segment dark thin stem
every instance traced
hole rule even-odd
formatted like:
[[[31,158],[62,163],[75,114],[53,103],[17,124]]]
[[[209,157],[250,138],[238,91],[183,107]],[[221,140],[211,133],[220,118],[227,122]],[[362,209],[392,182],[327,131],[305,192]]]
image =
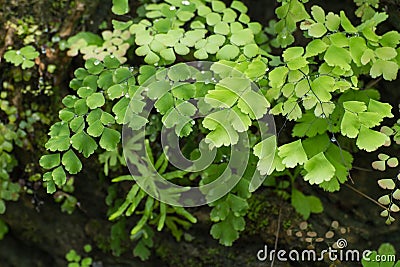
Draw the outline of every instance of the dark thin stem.
[[[374,199],[357,189],[352,186],[348,184],[343,184],[358,194],[371,201],[379,206],[385,210],[389,209],[388,208],[384,206],[380,203]]]
[[[275,240],[274,249],[276,252],[278,245],[279,235],[280,229],[282,209],[282,207],[280,207],[279,212],[278,221],[278,225],[277,227]],[[271,267],[275,266],[274,265],[276,253],[275,252],[271,263]]]

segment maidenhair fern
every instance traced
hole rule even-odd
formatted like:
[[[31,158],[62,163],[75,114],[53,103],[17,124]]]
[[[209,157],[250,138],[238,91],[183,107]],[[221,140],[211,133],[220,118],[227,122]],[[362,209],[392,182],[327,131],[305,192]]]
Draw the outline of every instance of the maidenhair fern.
[[[355,148],[371,152],[389,143],[389,133],[375,129],[387,118],[392,118],[391,106],[380,101],[379,91],[367,87],[359,77],[365,75],[390,81],[396,79],[400,61],[399,50],[400,33],[393,31],[378,35],[376,31],[377,25],[387,19],[387,14],[368,10],[361,24],[353,25],[342,10],[338,15],[314,5],[308,12],[302,3],[308,1],[288,0],[282,1],[276,12],[278,19],[264,32],[261,24],[250,20],[246,7],[241,1],[233,1],[229,7],[223,1],[192,1],[166,0],[160,3],[144,4],[144,16],[137,21],[113,21],[114,31],[103,31],[101,38],[88,35],[76,36],[70,47],[69,55],[84,54],[85,66],[75,70],[70,86],[73,91],[61,101],[65,107],[58,112],[60,120],[50,128],[49,139],[45,145],[50,154],[41,157],[40,164],[47,171],[43,176],[49,194],[62,188],[66,182],[83,169],[84,158],[97,156],[104,165],[104,172],[114,183],[129,182],[131,186],[124,199],[118,198],[113,188],[106,202],[110,207],[109,220],[118,220],[123,216],[137,215],[139,219],[131,231],[132,239],[138,241],[133,254],[146,260],[152,243],[153,229],[160,231],[166,226],[179,241],[184,230],[197,221],[186,209],[167,205],[149,196],[127,172],[121,144],[122,126],[136,130],[146,129],[144,145],[150,159],[147,166],[152,166],[167,179],[189,184],[206,184],[212,182],[226,167],[231,157],[228,147],[236,144],[241,133],[248,133],[252,149],[243,179],[223,198],[211,202],[211,235],[225,245],[231,245],[245,228],[245,216],[249,208],[247,201],[255,188],[251,186],[252,172],[271,176],[263,183],[270,186],[270,180],[283,175],[291,177],[291,194],[293,207],[306,218],[323,210],[321,203],[315,196],[306,196],[296,188],[296,180],[301,178],[330,192],[337,191],[347,180],[352,166],[354,150],[341,146],[342,140],[353,144]],[[176,130],[176,135],[189,140],[182,150],[193,160],[201,153],[193,144],[198,142],[198,137],[204,137],[209,149],[217,148],[217,159],[207,168],[196,174],[174,169],[156,141],[163,127]],[[268,113],[286,121],[293,121],[291,140],[284,142],[278,138],[279,148],[274,152],[275,139],[262,139],[249,128],[263,130],[256,121]],[[219,63],[213,65],[213,71],[226,78],[212,81],[212,72],[202,72],[181,62],[204,60]],[[140,116],[146,101],[134,98],[145,84],[147,97],[155,102],[155,109],[148,118]],[[128,0],[114,0],[112,11],[121,16],[129,12]],[[201,109],[220,109],[201,120],[192,120],[191,116]],[[294,31],[303,31],[306,46],[292,46],[295,41]],[[145,62],[140,65],[129,66],[130,56],[127,51],[132,51]],[[198,107],[186,101],[195,97],[204,97],[203,107]],[[270,46],[284,48],[282,55],[273,55]],[[250,89],[253,82],[262,90],[257,92]],[[146,170],[141,170],[139,178],[146,179]],[[128,108],[130,116],[127,122],[125,115]],[[186,82],[196,76],[196,83]],[[380,201],[385,206],[392,202]],[[387,187],[390,182],[380,182]],[[237,71],[237,76],[228,76]],[[122,174],[115,169],[126,171]]]

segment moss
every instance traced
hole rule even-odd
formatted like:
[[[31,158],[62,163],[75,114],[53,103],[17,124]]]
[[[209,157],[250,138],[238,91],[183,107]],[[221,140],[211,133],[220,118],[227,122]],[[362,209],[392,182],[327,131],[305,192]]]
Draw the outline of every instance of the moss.
[[[249,206],[249,211],[246,217],[246,232],[251,235],[256,235],[262,231],[269,225],[269,216],[272,214],[279,214],[279,209],[273,206],[272,203],[268,202],[266,198],[263,194],[255,194],[248,200]]]

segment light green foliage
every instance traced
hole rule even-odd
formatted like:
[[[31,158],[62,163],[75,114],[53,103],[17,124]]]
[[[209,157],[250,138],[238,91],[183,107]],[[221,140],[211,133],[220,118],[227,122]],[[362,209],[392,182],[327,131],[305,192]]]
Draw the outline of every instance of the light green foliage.
[[[291,198],[291,202],[293,206],[299,214],[301,214],[306,221],[309,217],[311,213],[320,213],[323,211],[323,207],[321,202],[320,199],[314,196],[307,196],[305,195],[301,192],[293,188]]]
[[[81,32],[74,36],[68,39],[68,48],[67,55],[71,56],[75,56],[79,54],[79,53],[83,54],[83,58],[86,60],[93,58],[99,60],[103,60],[107,56],[112,56],[118,59],[121,63],[125,63],[127,60],[126,56],[127,51],[132,43],[133,42],[131,36],[130,32],[126,30],[122,32],[117,26],[113,32],[107,30],[102,33],[102,37],[89,32]]]
[[[310,17],[305,8],[302,2],[298,0],[282,1],[282,5],[275,10],[275,12],[279,20],[279,21],[272,25],[271,33],[277,36],[275,38],[271,43],[272,45],[277,47],[279,46],[284,48],[288,46],[294,42],[294,38],[292,34],[297,28],[297,23],[302,21]]]
[[[327,13],[319,6],[312,6],[310,15],[304,18],[300,26],[312,40],[304,47],[289,47],[282,52],[283,64],[278,65],[269,72],[269,84],[271,88],[267,93],[267,98],[273,103],[271,112],[275,115],[281,114],[296,122],[292,133],[293,137],[305,137],[304,145],[310,140],[323,140],[317,137],[326,132],[333,134],[339,133],[344,136],[356,139],[355,144],[358,148],[371,152],[388,143],[389,139],[387,135],[373,129],[381,124],[385,118],[393,118],[390,104],[380,102],[378,98],[361,97],[358,79],[359,74],[368,74],[374,78],[381,76],[386,80],[395,80],[399,68],[397,60],[397,46],[399,42],[398,33],[392,32],[379,36],[375,32],[376,26],[388,17],[382,13],[376,13],[369,19],[365,19],[361,25],[355,26],[351,23],[343,11],[339,14]],[[330,149],[326,150],[327,146],[314,144],[315,148],[310,155],[306,147],[307,157],[302,156],[302,146],[295,149],[288,149],[286,154],[280,151],[292,144],[299,144],[300,140],[279,147],[281,161],[288,168],[304,164],[304,179],[313,184],[318,184],[327,191],[339,190],[339,184],[346,181],[352,160],[343,149],[332,144]],[[286,10],[288,5],[284,1],[279,10]],[[335,137],[331,142],[327,136],[327,144],[337,142]],[[340,94],[339,100],[335,100],[332,96]],[[280,41],[280,46],[285,47],[287,43]]]
[[[363,267],[396,267],[400,266],[400,261],[396,261],[396,250],[394,246],[388,243],[384,243],[379,246],[378,251],[373,251],[368,256],[367,254],[367,258],[362,259],[361,262]]]
[[[127,0],[113,0],[112,12],[117,15],[123,15],[129,12],[129,1]]]
[[[24,47],[19,50],[11,50],[7,51],[4,55],[4,59],[8,62],[9,62],[17,66],[21,65],[22,69],[25,69],[33,67],[35,63],[34,64],[34,59],[38,57],[40,55],[39,54],[33,46],[29,45]]]
[[[395,219],[392,215],[400,211],[400,191],[398,183],[400,179],[400,175],[399,173],[395,176],[389,177],[385,177],[377,180],[377,183],[381,189],[386,190],[385,194],[379,197],[377,200],[380,203],[383,210],[380,214],[382,217],[386,218],[386,224],[389,225],[395,221]],[[398,156],[392,156],[382,153],[378,153],[378,160],[372,162],[372,167],[377,170],[381,171],[385,171],[389,168],[397,168],[399,164]],[[396,143],[396,131],[398,128],[396,123],[392,129],[386,126],[381,127],[380,133],[385,134],[388,138],[385,145],[390,145],[393,139]]]
[[[215,206],[211,212],[210,216],[212,221],[216,223],[212,227],[210,232],[213,237],[220,240],[220,244],[221,243],[226,246],[231,246],[233,242],[239,237],[239,232],[244,230],[245,226],[245,221],[243,217],[246,213],[248,206],[246,200],[236,196],[232,194],[228,194],[225,198],[221,200],[214,204]]]
[[[355,11],[355,15],[356,13],[357,17],[361,17],[362,21],[368,20],[369,19],[373,17],[376,12],[375,9],[377,9],[379,6],[379,0],[357,0],[353,1],[355,2],[358,7],[359,8]]]
[[[43,176],[49,194],[72,184],[73,176],[83,170],[85,159],[97,155],[107,177],[113,177],[106,201],[109,207],[108,218],[114,222],[110,244],[113,254],[120,255],[124,250],[122,244],[128,240],[125,230],[127,217],[136,216],[137,220],[130,232],[130,239],[135,242],[134,255],[144,260],[149,258],[155,232],[167,229],[179,241],[196,218],[185,209],[169,206],[147,195],[126,171],[126,163],[121,150],[121,127],[127,125],[134,130],[145,130],[145,149],[149,156],[148,163],[166,179],[193,185],[210,183],[223,171],[230,156],[227,147],[237,145],[241,133],[249,134],[252,151],[245,175],[229,194],[212,203],[210,234],[222,244],[230,246],[244,229],[250,191],[250,179],[253,173],[272,176],[265,185],[279,187],[280,195],[287,200],[290,196],[294,208],[306,219],[313,213],[320,213],[324,209],[316,196],[305,195],[296,188],[296,179],[301,178],[330,192],[337,191],[348,179],[353,159],[351,152],[360,149],[371,152],[390,142],[389,136],[400,142],[399,131],[389,133],[375,129],[387,118],[393,117],[390,105],[379,100],[379,93],[373,89],[365,89],[362,77],[367,76],[390,81],[396,79],[399,66],[399,48],[400,34],[394,31],[378,35],[375,28],[388,17],[383,13],[362,14],[363,22],[359,25],[353,25],[344,12],[325,12],[320,6],[313,6],[308,12],[300,0],[283,0],[275,11],[279,21],[272,21],[265,33],[261,24],[251,21],[247,14],[247,8],[241,1],[233,1],[228,7],[223,1],[189,1],[167,0],[157,3],[150,3],[143,6],[136,21],[113,21],[113,30],[102,31],[102,37],[89,33],[82,33],[70,38],[68,56],[82,54],[86,64],[74,72],[75,77],[70,81],[71,93],[61,101],[66,106],[59,111],[59,120],[49,130],[49,139],[45,145],[49,153],[40,159],[40,165],[47,171]],[[157,143],[162,127],[175,131],[176,136],[187,139],[182,150],[187,158],[196,159],[200,150],[194,146],[202,136],[209,149],[217,150],[217,158],[208,168],[193,174],[173,169]],[[269,113],[293,123],[292,135],[283,141],[274,137],[262,139],[250,129],[263,130],[256,121]],[[178,62],[205,60],[219,63],[210,67],[215,75]],[[112,10],[116,15],[129,13],[129,3],[125,0],[114,0]],[[293,34],[299,28],[309,42],[303,47],[291,45],[295,42]],[[143,61],[143,65],[130,67],[122,65],[131,59],[127,54],[128,49]],[[155,108],[147,119],[141,115],[147,100],[153,101]],[[76,199],[64,196],[65,211],[69,212]],[[270,45],[285,48],[282,55],[272,55]],[[386,194],[380,202],[397,210]],[[150,171],[144,167],[139,171],[141,179],[149,177]],[[292,178],[284,184],[274,179],[284,175]],[[382,187],[395,189],[390,181],[380,181]],[[148,100],[135,96],[144,87]],[[397,165],[393,158],[381,160],[390,166]],[[120,185],[124,180],[131,184],[130,189]],[[195,105],[188,99],[204,98]],[[201,119],[191,119],[195,114],[206,115]],[[262,90],[252,90],[252,81]],[[394,198],[399,197],[400,191],[393,191]],[[121,198],[118,190],[123,190],[126,194]],[[124,118],[127,108],[131,117]],[[382,169],[382,162],[374,164]],[[361,6],[367,1],[356,1]],[[349,145],[341,146],[342,141]]]
[[[65,258],[68,262],[68,267],[87,267],[92,266],[93,260],[91,257],[84,257],[80,255],[73,249],[71,249],[65,256]],[[86,254],[90,253],[92,250],[92,249],[91,245],[87,244],[88,245],[85,245],[83,249]]]
[[[11,179],[10,174],[18,163],[13,153],[15,146],[21,147],[25,144],[29,144],[26,139],[27,133],[32,131],[32,124],[39,120],[38,114],[27,111],[25,115],[30,116],[29,120],[24,118],[18,122],[17,119],[18,113],[17,108],[12,105],[7,99],[7,92],[3,91],[0,95],[0,114],[5,120],[0,121],[0,214],[6,213],[6,201],[14,201],[18,200],[21,189],[19,184]]]

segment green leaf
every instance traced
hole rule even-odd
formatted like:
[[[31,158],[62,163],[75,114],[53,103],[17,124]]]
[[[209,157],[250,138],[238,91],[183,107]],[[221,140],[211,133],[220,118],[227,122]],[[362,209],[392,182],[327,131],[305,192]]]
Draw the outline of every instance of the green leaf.
[[[177,43],[174,47],[175,52],[179,55],[185,55],[189,54],[190,50],[187,46],[180,43]]]
[[[390,60],[396,57],[397,55],[397,53],[395,49],[391,47],[380,47],[376,49],[375,48],[375,53],[378,58],[385,60]]]
[[[185,100],[188,100],[194,97],[196,92],[196,88],[194,84],[186,83],[184,83],[172,88],[171,93],[177,98]]]
[[[315,94],[319,101],[325,102],[329,102],[330,101],[332,96],[329,92],[330,89],[334,87],[335,83],[335,79],[329,76],[321,76],[313,80],[311,84],[312,92]]]
[[[282,157],[282,162],[286,167],[290,168],[294,168],[295,166],[304,164],[307,160],[307,156],[304,150],[301,140],[297,140],[297,141],[292,142],[279,147],[278,150],[278,154],[281,159]]]
[[[249,64],[248,67],[245,72],[246,76],[250,78],[252,80],[256,79],[265,75],[267,68],[266,64],[263,61],[259,60],[255,60]]]
[[[231,9],[232,8],[242,13],[247,13],[248,9],[244,4],[243,2],[239,1],[233,1],[231,5]]]
[[[59,122],[55,124],[50,128],[50,133],[49,133],[51,137],[47,142],[45,145],[45,148],[50,150],[51,151],[63,151],[67,150],[70,146],[70,131],[68,125],[65,123]]]
[[[261,175],[263,175],[267,174],[267,175],[271,174],[274,169],[273,167],[274,161],[279,156],[277,155],[275,156],[277,148],[277,141],[275,136],[271,136],[263,140],[257,144],[253,147],[253,154],[259,158],[259,160],[257,164],[257,170],[259,170]]]
[[[381,37],[380,42],[382,46],[384,46],[396,48],[400,41],[400,33],[396,31],[391,31],[387,32]]]
[[[97,121],[100,120],[101,114],[102,114],[102,110],[99,108],[93,110],[87,115],[86,120],[89,125],[91,125]]]
[[[214,27],[214,31],[216,34],[227,35],[230,33],[230,29],[228,23],[224,22],[221,22],[217,23]]]
[[[344,11],[340,11],[340,15],[341,25],[346,32],[351,33],[356,33],[357,31],[357,29],[352,25],[350,21],[346,16]]]
[[[302,215],[306,221],[309,217],[311,213],[320,213],[323,211],[323,207],[321,202],[320,199],[314,196],[306,196],[301,192],[293,188],[292,192],[291,201],[292,205],[298,213]]]
[[[349,41],[349,44],[350,54],[353,60],[357,65],[357,66],[361,66],[362,63],[361,60],[362,57],[367,48],[366,43],[364,38],[360,37],[351,37]]]
[[[0,240],[2,240],[7,233],[8,233],[9,229],[6,223],[2,220],[0,220]],[[3,201],[0,201],[0,214],[3,214],[5,211],[5,209],[4,200],[2,205],[1,202]]]
[[[15,65],[16,66],[18,66],[24,62],[24,59],[22,55],[19,55],[21,54],[16,52],[18,51],[12,50],[8,50],[4,55],[4,57],[6,61],[11,63]]]
[[[339,47],[345,47],[349,46],[349,38],[343,33],[334,33],[329,36],[331,43]]]
[[[227,107],[225,108],[231,107],[236,103],[239,98],[239,96],[234,92],[228,89],[220,89],[216,90],[210,90],[205,97],[205,102],[209,104],[213,107]]]
[[[77,99],[76,96],[68,95],[67,96],[63,98],[62,103],[68,108],[73,108],[75,103]]]
[[[370,99],[368,106],[368,111],[377,113],[378,114],[383,118],[385,117],[389,118],[393,118],[394,116],[391,112],[392,107],[391,105],[387,103],[383,103],[375,100],[374,99]]]
[[[159,80],[161,81],[156,81],[149,84],[148,89],[148,94],[147,94],[149,98],[154,100],[159,98],[161,97],[169,91],[171,87],[170,83],[166,80]]]
[[[90,253],[92,250],[92,246],[88,244],[87,243],[84,247],[84,251],[87,253]]]
[[[231,23],[235,21],[237,17],[237,13],[231,9],[229,8],[225,8],[227,9],[223,10],[223,19],[222,19],[224,22]]]
[[[283,103],[283,110],[282,115],[288,116],[287,117],[287,119],[290,120],[296,120],[302,117],[302,111],[299,105],[298,99],[294,97],[289,97],[288,100]]]
[[[112,56],[106,56],[104,59],[104,64],[106,68],[111,69],[115,69],[119,67],[121,63],[120,62],[116,57],[111,55]]]
[[[370,74],[372,78],[376,78],[382,74],[384,79],[389,81],[394,80],[396,79],[398,70],[399,68],[398,64],[392,61],[386,61],[381,59],[377,59],[373,64],[370,70]]]
[[[243,46],[247,44],[252,43],[254,40],[254,36],[252,31],[250,30],[252,29],[243,29],[232,34],[232,35],[230,39],[232,44],[236,45],[237,46]]]
[[[78,96],[82,98],[85,98],[89,96],[95,92],[95,90],[94,89],[90,87],[84,86],[85,87],[80,87],[77,92]]]
[[[311,13],[313,17],[316,21],[320,23],[324,23],[325,21],[325,11],[319,6],[315,5],[311,7]]]
[[[69,38],[68,39],[68,45],[70,46],[75,43],[82,39],[88,44],[86,45],[92,45],[101,46],[103,43],[103,39],[98,35],[91,32],[84,32],[82,31],[73,36]]]
[[[346,108],[344,109],[353,113],[358,113],[363,112],[367,110],[367,107],[364,102],[356,101],[345,101],[347,102],[343,102],[343,107]]]
[[[232,124],[225,123],[221,124],[219,121],[214,124],[209,123],[210,120],[203,119],[203,126],[208,129],[212,130],[206,137],[205,142],[209,144],[209,148],[212,149],[215,147],[228,146],[236,144],[238,141],[238,134],[236,130],[230,125]]]
[[[118,143],[119,143],[121,136],[121,134],[117,131],[113,129],[108,128],[104,128],[104,130],[99,143],[101,147],[107,150],[108,151],[112,151],[116,149]]]
[[[208,14],[212,12],[211,8],[207,7],[209,6],[204,5],[200,5],[199,7],[198,5],[198,15],[202,17],[206,17]]]
[[[93,123],[87,128],[87,133],[92,136],[94,137],[98,137],[103,133],[104,127],[100,120],[98,120]]]
[[[148,121],[146,118],[140,116],[135,114],[131,114],[130,116],[129,114],[129,127],[130,127],[134,130],[138,130],[145,126]]]
[[[310,57],[315,56],[324,52],[325,52],[328,46],[326,43],[319,39],[316,39],[307,44],[306,49],[305,57]]]
[[[71,174],[76,174],[81,171],[82,167],[82,163],[73,151],[72,148],[65,153],[64,154],[62,158],[62,163],[67,171]]]
[[[357,139],[356,145],[361,149],[363,149],[369,152],[377,150],[380,147],[384,145],[388,138],[385,134],[369,129],[362,125]]]
[[[171,48],[166,48],[168,49],[163,49],[160,53],[161,57],[168,61],[175,61],[176,59],[176,57],[173,49]]]
[[[56,192],[56,186],[53,180],[50,180],[52,179],[51,177],[51,173],[48,173],[50,177],[50,178],[51,179],[46,182],[47,192],[49,194],[54,194],[52,193]]]
[[[297,58],[288,62],[287,65],[290,70],[295,70],[303,68],[308,64],[308,61],[303,57],[299,57],[301,58]]]
[[[328,123],[327,119],[325,119],[317,117],[312,113],[306,113],[298,120],[297,120],[292,133],[293,136],[302,137],[306,136],[311,137],[315,136],[318,134],[323,134],[328,128]]]
[[[125,67],[121,67],[117,69],[116,69],[113,74],[113,82],[117,84],[119,83],[126,82],[129,78],[133,77],[133,75],[129,68]]]
[[[85,77],[83,81],[82,82],[82,87],[86,86],[92,88],[95,92],[97,89],[97,84],[98,76],[92,75],[88,75],[90,76]]]
[[[240,51],[238,47],[234,45],[228,44],[226,45],[225,45],[218,51],[216,55],[217,59],[227,60],[231,60],[236,58],[238,55]]]
[[[85,124],[83,116],[77,116],[79,117],[75,117],[72,121],[71,119],[70,126],[71,130],[74,132],[82,131],[85,127]]]
[[[382,119],[382,117],[378,114],[374,112],[365,112],[358,114],[358,115],[360,123],[368,128],[371,128],[377,126],[381,123]]]
[[[185,81],[190,78],[191,75],[189,67],[185,64],[184,63],[181,63],[174,65],[168,69],[168,77],[173,81]]]
[[[343,69],[350,69],[349,63],[350,63],[352,58],[351,57],[349,51],[344,48],[338,47],[334,45],[330,45],[326,52],[324,56],[324,58],[326,62],[329,66],[337,66]]]
[[[189,21],[193,16],[194,18],[194,16],[193,12],[191,12],[183,10],[179,10],[176,14],[177,18],[182,21],[184,22]]]
[[[332,192],[340,189],[339,183],[337,183],[337,188],[326,188],[324,185],[327,183],[332,183],[332,181],[336,181],[342,183],[346,182],[349,175],[349,171],[352,167],[353,158],[351,154],[338,146],[331,143],[329,147],[325,153],[326,158],[330,161],[335,168],[335,178],[327,182],[320,184],[321,187],[328,191]]]
[[[6,206],[5,203],[3,199],[0,199],[0,214],[4,214],[6,210]]]
[[[83,156],[87,158],[92,154],[94,153],[98,146],[95,140],[89,136],[89,135],[82,131],[77,133],[71,137],[72,146],[78,151],[83,154]]]
[[[252,118],[256,119],[260,119],[267,111],[270,106],[269,102],[266,99],[261,93],[253,91],[254,90],[248,90],[242,94],[239,99],[237,105],[243,113],[247,114]],[[253,105],[253,103],[257,103],[257,105]]]
[[[106,112],[102,111],[104,112],[101,112],[101,116],[100,119],[102,124],[106,125],[110,124],[114,124],[115,123],[115,119],[114,118],[110,113]]]
[[[86,102],[87,106],[91,109],[96,109],[94,108],[102,107],[105,103],[105,101],[103,93],[93,93],[93,94],[89,96],[86,100]]]
[[[339,27],[340,23],[340,17],[337,15],[331,12],[329,12],[326,17],[326,21],[325,24],[327,28],[331,31],[337,31]]]
[[[229,213],[228,217],[224,220],[218,223],[214,224],[211,228],[210,233],[213,237],[213,238],[218,239],[220,243],[226,246],[231,246],[235,240],[239,238],[239,231],[243,230],[245,226],[245,221],[243,217],[237,217],[235,216],[231,213]]]
[[[81,262],[81,267],[90,267],[91,265],[93,260],[91,259],[93,258],[88,257],[87,258],[83,258]]]
[[[140,257],[141,260],[144,261],[150,258],[151,252],[144,243],[145,242],[138,242],[138,243],[135,247],[133,251],[134,256],[139,257]]]
[[[25,69],[33,67],[35,64],[33,61],[28,60],[24,60],[21,67],[23,68],[21,69]]]
[[[221,22],[221,16],[217,13],[209,13],[206,17],[206,21],[208,25],[213,26],[220,22]]]
[[[356,114],[350,112],[346,112],[346,110],[343,116],[340,128],[341,128],[341,132],[342,134],[351,138],[355,138],[358,135],[361,124]]]
[[[257,56],[259,53],[259,49],[258,45],[254,44],[249,44],[245,46],[243,52],[247,57],[251,58]]]
[[[113,76],[111,71],[107,70],[101,73],[98,80],[97,81],[98,87],[102,89],[107,89],[111,86],[113,85],[113,79],[112,81]]]
[[[308,32],[309,35],[316,38],[319,38],[326,34],[327,30],[323,23],[317,23],[313,24],[309,27]]]
[[[126,86],[125,86],[121,84],[115,84],[108,88],[107,93],[110,99],[113,100],[117,98],[119,98],[123,96],[126,91]]]
[[[92,74],[98,74],[102,72],[104,68],[104,65],[98,60],[93,58],[89,58],[85,63],[85,67],[91,75]]]
[[[151,51],[149,51],[149,52],[144,59],[144,61],[148,64],[152,64],[150,65],[158,63],[160,61],[160,57],[155,53]]]
[[[54,181],[55,184],[59,187],[63,186],[66,182],[66,175],[62,166],[59,166],[59,167],[53,170],[52,173],[52,177]]]
[[[60,154],[58,153],[56,154],[44,155],[40,158],[39,162],[40,166],[44,168],[45,169],[51,169],[59,165],[60,163]]]
[[[375,54],[373,50],[366,48],[368,49],[365,49],[361,57],[361,64],[365,65],[369,63],[371,61],[373,62],[375,58]]]
[[[328,161],[323,152],[320,152],[307,161],[304,165],[304,168],[307,172],[305,176],[304,175],[304,180],[309,182],[311,185],[316,184],[321,184],[322,182],[331,180],[335,173],[335,169],[333,165]]]
[[[33,46],[29,45],[24,47],[20,49],[21,56],[22,55],[27,59],[32,60],[39,56],[39,52],[37,52],[35,48]]]
[[[270,72],[268,77],[269,77],[271,87],[275,88],[279,88],[282,87],[286,80],[287,75],[289,71],[287,67],[282,66],[274,69]]]
[[[129,1],[127,0],[113,0],[112,11],[114,14],[119,15],[123,15],[129,12]]]
[[[194,57],[198,59],[202,59],[203,60],[208,58],[208,55],[206,49],[202,48],[198,50],[194,53]]]
[[[164,115],[164,114],[174,106],[174,98],[171,93],[165,93],[163,96],[156,101],[155,106],[158,112]]]
[[[120,124],[122,124],[123,123],[125,114],[130,102],[128,98],[122,98],[113,106],[112,110],[116,116],[115,117],[116,122]]]

